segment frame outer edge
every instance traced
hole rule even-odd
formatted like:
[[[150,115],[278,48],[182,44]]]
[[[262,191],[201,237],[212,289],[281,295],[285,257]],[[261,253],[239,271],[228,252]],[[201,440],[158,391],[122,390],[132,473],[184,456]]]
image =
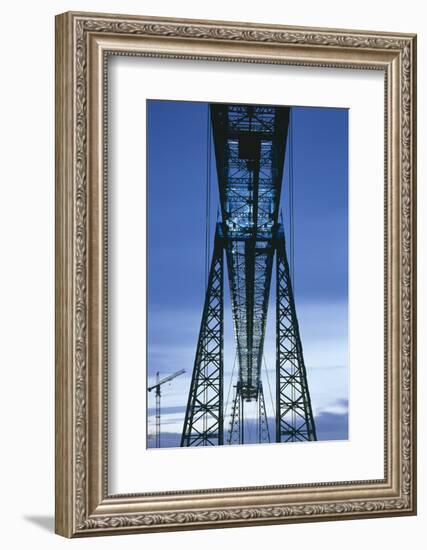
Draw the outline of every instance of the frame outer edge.
[[[405,458],[405,485],[399,478],[399,486],[405,493],[375,501],[371,499],[335,502],[330,504],[306,503],[296,507],[282,506],[232,509],[156,512],[139,514],[130,509],[124,514],[92,515],[95,511],[88,495],[92,489],[90,479],[93,473],[88,465],[91,444],[87,415],[93,407],[87,375],[90,359],[87,355],[87,302],[89,298],[86,291],[88,240],[86,210],[91,198],[87,196],[87,169],[90,163],[86,157],[87,135],[86,118],[91,115],[86,110],[86,43],[77,31],[126,34],[139,34],[138,26],[146,27],[148,36],[203,40],[213,38],[220,41],[266,43],[300,43],[298,37],[288,36],[292,28],[240,23],[170,19],[146,17],[68,12],[56,17],[56,343],[56,492],[55,529],[58,534],[68,537],[134,532],[213,528],[262,524],[401,515],[413,515],[416,511],[416,394],[416,324],[416,264],[415,260],[416,246],[415,186],[416,170],[416,35],[348,30],[319,29],[319,35],[312,28],[293,27],[295,35],[306,33],[301,42],[316,47],[320,45],[350,51],[385,50],[408,54],[404,74],[408,92],[403,103],[408,106],[404,126],[409,144],[408,156],[409,168],[404,173],[405,192],[403,198],[399,188],[399,202],[404,198],[407,202],[398,215],[400,228],[402,214],[408,233],[405,249],[408,272],[404,284],[400,274],[400,292],[406,287],[406,311],[407,347],[399,360],[406,359],[403,371],[406,376],[406,414],[400,428],[399,444],[403,444],[402,435],[406,434],[404,455],[400,448],[398,464]],[[402,114],[401,87],[400,83],[398,113]],[[270,32],[276,28],[284,31],[277,34]],[[402,268],[400,250],[398,271]],[[348,68],[356,63],[349,59]],[[404,243],[399,235],[399,248]],[[399,314],[399,334],[402,318]],[[400,168],[398,181],[402,184]],[[399,393],[403,389],[399,381]],[[338,35],[349,33],[348,37]]]
[[[55,253],[55,441],[55,533],[70,538],[74,531],[74,477],[73,473],[74,457],[74,439],[73,401],[74,397],[73,374],[73,248],[74,235],[73,218],[73,156],[74,152],[73,139],[73,119],[74,115],[73,92],[73,63],[72,59],[73,47],[72,18],[69,14],[55,16],[55,71],[56,75],[55,92]]]
[[[412,290],[411,299],[412,308],[411,315],[411,325],[412,329],[411,340],[412,345],[411,349],[412,353],[411,363],[412,377],[411,395],[412,399],[412,466],[411,477],[412,485],[411,490],[413,515],[417,515],[417,413],[417,35],[414,35],[411,40],[411,52],[412,56],[411,63],[411,126],[411,151],[410,160],[412,168],[411,175],[411,226],[410,228],[412,240],[411,256],[412,276],[411,286]]]
[[[201,25],[207,27],[242,28],[249,30],[285,31],[306,32],[323,34],[327,33],[336,34],[346,34],[350,33],[354,35],[369,36],[377,35],[385,38],[404,39],[410,39],[416,37],[415,33],[383,31],[355,28],[325,27],[298,25],[288,25],[276,23],[259,23],[252,21],[212,19],[200,19],[145,15],[104,12],[96,12],[76,10],[71,10],[64,13],[75,18],[112,21],[117,22],[117,20],[123,21],[156,24],[188,25],[190,26]]]

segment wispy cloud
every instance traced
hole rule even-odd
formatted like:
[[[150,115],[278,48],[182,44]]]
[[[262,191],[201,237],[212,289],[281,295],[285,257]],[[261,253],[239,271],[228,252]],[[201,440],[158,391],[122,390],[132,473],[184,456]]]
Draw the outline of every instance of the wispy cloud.
[[[347,312],[346,303],[306,303],[299,304],[298,312],[313,411],[321,424],[325,424],[328,415],[346,415],[348,394]],[[163,376],[183,368],[187,372],[162,388],[162,420],[171,432],[181,432],[191,379],[200,322],[201,312],[188,309],[182,311],[158,310],[150,323],[151,328],[154,332],[149,344],[148,357],[148,382],[153,384],[157,370]],[[268,322],[265,346],[265,356],[268,373],[268,382],[265,368],[261,369],[268,416],[273,417],[275,386],[275,349],[274,318],[269,318]],[[224,374],[225,401],[230,387],[230,401],[232,398],[237,372],[237,367],[232,381],[231,374],[235,357],[235,344],[230,310],[227,306],[225,315],[228,326],[225,333]],[[149,422],[154,421],[154,395],[149,394],[148,400],[149,410]],[[228,412],[232,405],[228,402]]]
[[[318,441],[327,441],[348,440],[348,413],[343,413],[323,411],[315,417],[317,437]],[[177,429],[171,431],[171,426],[165,423],[168,428],[167,430],[162,430],[161,439],[161,443],[163,448],[180,447],[181,430]],[[253,418],[249,418],[246,422],[245,427],[245,440],[247,444],[253,444],[258,442],[257,427],[257,420]],[[273,418],[268,419],[270,435],[270,440],[273,444],[275,437],[275,422]],[[155,447],[154,431],[152,431],[147,442],[147,447]],[[225,432],[225,441],[228,442],[228,431]]]
[[[338,399],[329,405],[315,411],[315,422],[318,441],[319,440],[325,441],[330,440],[344,440],[348,439],[348,403],[347,399]],[[162,429],[162,445],[174,447],[181,436],[185,411],[185,406],[178,407],[165,407],[162,411],[162,427],[167,429]],[[251,415],[246,418],[245,425],[245,436],[247,443],[257,443],[257,420],[256,416]],[[155,432],[155,425],[154,421],[155,409],[151,408],[148,411],[150,416],[149,429],[149,433],[152,437]],[[268,420],[271,441],[273,442],[275,431],[275,419],[270,416]],[[230,417],[228,416],[224,419],[225,437],[227,441]],[[148,445],[150,446],[156,446],[154,442]],[[164,434],[165,439],[163,442],[163,435]],[[166,444],[169,440],[170,445]]]

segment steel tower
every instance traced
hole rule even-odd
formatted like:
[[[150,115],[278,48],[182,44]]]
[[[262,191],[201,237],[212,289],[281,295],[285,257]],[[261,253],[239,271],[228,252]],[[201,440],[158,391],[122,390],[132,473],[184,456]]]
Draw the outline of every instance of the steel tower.
[[[244,444],[245,403],[256,401],[258,410],[258,442],[270,441],[270,437],[261,378],[261,371],[268,306],[274,259],[276,257],[276,442],[288,441],[315,440],[316,435],[285,243],[284,229],[279,220],[279,210],[290,109],[283,107],[219,104],[210,104],[210,110],[220,197],[221,221],[217,223],[211,264],[181,442],[181,446],[237,444]],[[223,372],[224,277],[224,257],[226,258],[238,362],[238,377],[234,395],[228,437],[224,438]]]

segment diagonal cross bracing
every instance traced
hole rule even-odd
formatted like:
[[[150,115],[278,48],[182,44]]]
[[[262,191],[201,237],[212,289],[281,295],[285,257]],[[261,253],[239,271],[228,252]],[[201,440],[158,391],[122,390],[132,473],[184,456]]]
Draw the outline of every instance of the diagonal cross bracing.
[[[216,224],[215,240],[181,442],[181,446],[201,446],[245,443],[245,401],[256,401],[258,413],[258,442],[270,442],[270,435],[261,379],[261,370],[273,261],[276,256],[276,442],[315,440],[316,434],[299,329],[282,225],[278,223],[278,217],[290,108],[243,105],[214,104],[210,106],[220,198],[221,220]],[[228,437],[224,436],[223,384],[224,374],[223,334],[224,310],[223,277],[224,267],[224,254],[226,259],[237,350],[238,372]]]
[[[231,294],[231,300],[239,363],[239,383],[244,400],[257,399],[260,385],[260,374],[274,252],[273,240],[277,224],[289,117],[289,107],[211,104],[211,114],[219,185],[225,247]]]

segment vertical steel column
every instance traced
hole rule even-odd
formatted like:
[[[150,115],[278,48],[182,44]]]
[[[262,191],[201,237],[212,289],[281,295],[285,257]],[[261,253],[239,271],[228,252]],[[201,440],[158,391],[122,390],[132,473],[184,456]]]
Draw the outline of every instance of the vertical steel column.
[[[270,443],[270,436],[268,423],[268,419],[266,411],[264,395],[262,384],[260,384],[258,396],[258,443]]]
[[[277,293],[276,298],[276,442],[294,441],[316,440],[316,433],[309,392],[297,317],[286,251],[283,227],[279,225],[276,244],[277,249],[276,276]]]
[[[217,225],[215,236],[214,248],[198,342],[181,442],[181,446],[194,446],[223,445],[223,327],[224,315],[223,282],[223,271],[224,263],[223,244],[219,225]]]
[[[232,406],[230,428],[228,438],[228,445],[237,445],[243,443],[243,431],[244,427],[243,408],[243,397],[240,388],[239,381],[235,388],[235,393]]]

